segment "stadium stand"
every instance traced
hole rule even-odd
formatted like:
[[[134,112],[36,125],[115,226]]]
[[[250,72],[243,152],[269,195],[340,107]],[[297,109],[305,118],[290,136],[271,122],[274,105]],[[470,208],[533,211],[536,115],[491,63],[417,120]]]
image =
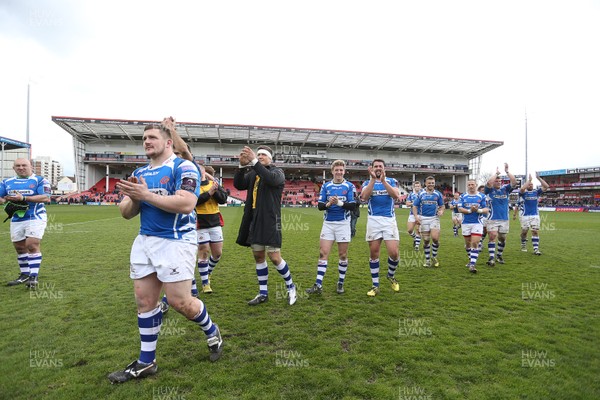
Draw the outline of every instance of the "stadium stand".
[[[367,177],[367,167],[374,158],[383,158],[386,162],[386,172],[400,182],[410,184],[415,180],[422,180],[429,175],[435,175],[438,182],[445,185],[444,192],[450,194],[456,188],[461,191],[466,188],[466,180],[471,175],[478,176],[481,155],[503,145],[502,141],[493,141],[382,133],[244,125],[234,125],[178,122],[178,132],[190,147],[197,163],[213,166],[232,199],[245,200],[247,194],[234,188],[231,179],[239,164],[238,154],[242,147],[269,144],[275,151],[275,163],[284,169],[287,179],[283,201],[285,205],[296,206],[315,205],[322,181],[330,179],[330,163],[336,159],[344,159],[347,163],[347,179],[355,183],[358,188]],[[80,194],[72,198],[100,200],[113,197],[112,184],[106,190],[99,181],[108,176],[113,179],[122,179],[147,161],[142,149],[143,126],[157,121],[93,119],[55,116],[51,119],[73,137],[75,160],[75,178]]]
[[[545,171],[539,173],[550,186],[549,190],[541,197],[540,204],[546,207],[560,207],[566,210],[570,207],[583,210],[596,210],[600,209],[600,167],[588,167],[584,168],[573,168]]]

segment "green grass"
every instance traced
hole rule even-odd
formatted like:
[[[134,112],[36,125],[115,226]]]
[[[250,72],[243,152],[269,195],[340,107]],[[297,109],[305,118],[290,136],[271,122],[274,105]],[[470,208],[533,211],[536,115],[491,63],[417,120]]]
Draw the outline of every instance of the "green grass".
[[[332,253],[322,295],[308,298],[303,291],[314,283],[322,214],[314,209],[283,209],[284,241],[282,255],[287,260],[300,291],[300,301],[290,308],[284,298],[283,281],[270,265],[270,301],[255,308],[245,304],[258,290],[251,251],[235,244],[242,208],[223,209],[226,224],[224,255],[213,276],[213,295],[201,295],[213,320],[220,325],[226,343],[222,360],[210,364],[205,339],[199,329],[172,310],[165,318],[157,352],[159,373],[154,377],[121,385],[109,385],[107,374],[126,365],[138,355],[139,343],[132,283],[129,278],[128,260],[130,248],[139,227],[139,220],[123,221],[115,207],[49,206],[50,220],[44,242],[39,291],[32,293],[23,287],[0,286],[2,313],[0,325],[0,399],[78,399],[99,398],[122,399],[240,399],[600,399],[600,306],[596,296],[600,290],[600,252],[597,241],[600,230],[600,214],[548,213],[542,214],[541,257],[519,251],[518,224],[513,222],[505,257],[507,263],[492,269],[479,260],[479,275],[468,274],[462,238],[453,238],[449,212],[443,219],[439,269],[421,268],[423,256],[412,251],[408,235],[402,234],[400,266],[397,275],[402,291],[395,295],[384,279],[379,297],[366,297],[370,284],[367,244],[364,240],[366,213],[359,220],[357,236],[351,244],[345,295],[335,294],[337,250]],[[1,282],[13,279],[19,274],[6,223],[0,226]],[[407,211],[398,211],[399,228],[404,232]]]

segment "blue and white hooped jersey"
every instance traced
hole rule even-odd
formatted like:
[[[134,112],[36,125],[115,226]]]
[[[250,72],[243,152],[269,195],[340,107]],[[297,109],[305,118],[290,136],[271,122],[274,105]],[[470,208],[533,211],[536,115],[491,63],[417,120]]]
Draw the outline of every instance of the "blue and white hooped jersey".
[[[163,196],[174,195],[177,190],[186,190],[198,197],[200,192],[200,172],[194,163],[177,157],[173,155],[158,167],[144,166],[135,170],[132,175],[138,178],[143,177],[150,191]],[[196,243],[197,239],[196,230],[196,210],[189,214],[175,214],[167,212],[145,202],[141,202],[140,211],[140,234]]]
[[[539,197],[544,191],[540,188],[533,190],[527,190],[523,193],[519,193],[522,199],[522,216],[535,216],[539,215],[538,207]]]
[[[422,190],[418,193],[416,193],[413,191],[408,194],[406,201],[410,201],[414,204],[415,201],[421,193],[425,192],[425,190],[424,189],[420,189]],[[412,215],[413,215],[412,206],[410,207],[409,216]]]
[[[354,193],[355,189],[354,185],[350,182],[344,180],[340,183],[334,183],[333,180],[323,184],[318,202],[327,203],[331,197],[336,197],[345,203],[355,203]],[[325,210],[324,217],[324,221],[341,221],[350,220],[351,212],[335,204]]]
[[[49,181],[41,176],[31,175],[30,177],[24,178],[15,177],[6,179],[0,182],[0,197],[4,197],[10,195],[20,194],[24,196],[45,195],[49,197],[51,193],[51,187]],[[28,202],[29,208],[23,216],[24,217],[18,217],[15,213],[10,221],[14,222],[19,222],[33,220],[31,219],[43,220],[47,219],[45,206],[44,203],[32,202]]]
[[[462,194],[459,200],[458,206],[463,208],[470,209],[472,205],[477,205],[479,210],[487,207],[487,200],[485,195],[481,193],[477,192],[476,194],[472,194],[466,193]],[[463,214],[463,224],[471,224],[482,223],[483,219],[484,219],[483,214],[475,213],[471,213],[469,214]]]
[[[491,209],[491,202],[490,197],[482,193],[484,195],[485,199],[486,206],[490,211]],[[489,218],[491,213],[489,210],[488,213],[484,214],[481,215],[481,220],[483,221],[487,221]]]
[[[452,210],[452,212],[456,213],[460,213],[458,209],[458,207],[461,202],[461,199],[460,196],[458,200],[452,199],[450,203],[450,206]]]
[[[444,205],[444,199],[442,194],[439,191],[435,190],[430,193],[426,191],[420,193],[417,199],[414,201],[413,206],[417,206],[418,214],[425,217],[432,217],[437,216],[438,207]]]
[[[384,185],[380,180],[376,180],[370,197],[368,203],[368,215],[373,216],[395,217],[394,206],[394,200],[387,191]],[[386,177],[385,179],[391,187],[397,188],[398,186],[397,179]],[[363,190],[370,182],[370,180],[366,180],[362,185]]]
[[[491,188],[486,185],[485,189],[485,193],[490,199],[490,213],[489,220],[508,220],[509,218],[508,214],[509,206],[509,195],[512,191],[512,188],[510,184],[507,184],[498,189]]]

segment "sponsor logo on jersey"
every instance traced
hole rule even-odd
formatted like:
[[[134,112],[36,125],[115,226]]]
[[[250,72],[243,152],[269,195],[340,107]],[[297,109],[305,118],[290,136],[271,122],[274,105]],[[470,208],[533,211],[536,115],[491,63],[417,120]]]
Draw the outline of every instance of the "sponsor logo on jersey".
[[[161,172],[159,171],[146,171],[142,173],[141,176],[154,176],[159,174]]]
[[[182,179],[181,189],[186,191],[195,192],[197,185],[197,179],[191,177],[187,177]]]
[[[386,191],[388,190],[375,190],[372,192],[372,196],[381,196],[388,195],[390,194]]]

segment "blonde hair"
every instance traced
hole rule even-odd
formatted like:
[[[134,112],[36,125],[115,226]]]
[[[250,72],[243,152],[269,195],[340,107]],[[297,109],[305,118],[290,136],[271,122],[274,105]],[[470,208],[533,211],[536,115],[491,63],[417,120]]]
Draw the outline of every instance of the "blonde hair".
[[[331,166],[331,172],[337,166],[341,166],[345,168],[346,164],[344,160],[339,159],[334,161],[333,162]]]

